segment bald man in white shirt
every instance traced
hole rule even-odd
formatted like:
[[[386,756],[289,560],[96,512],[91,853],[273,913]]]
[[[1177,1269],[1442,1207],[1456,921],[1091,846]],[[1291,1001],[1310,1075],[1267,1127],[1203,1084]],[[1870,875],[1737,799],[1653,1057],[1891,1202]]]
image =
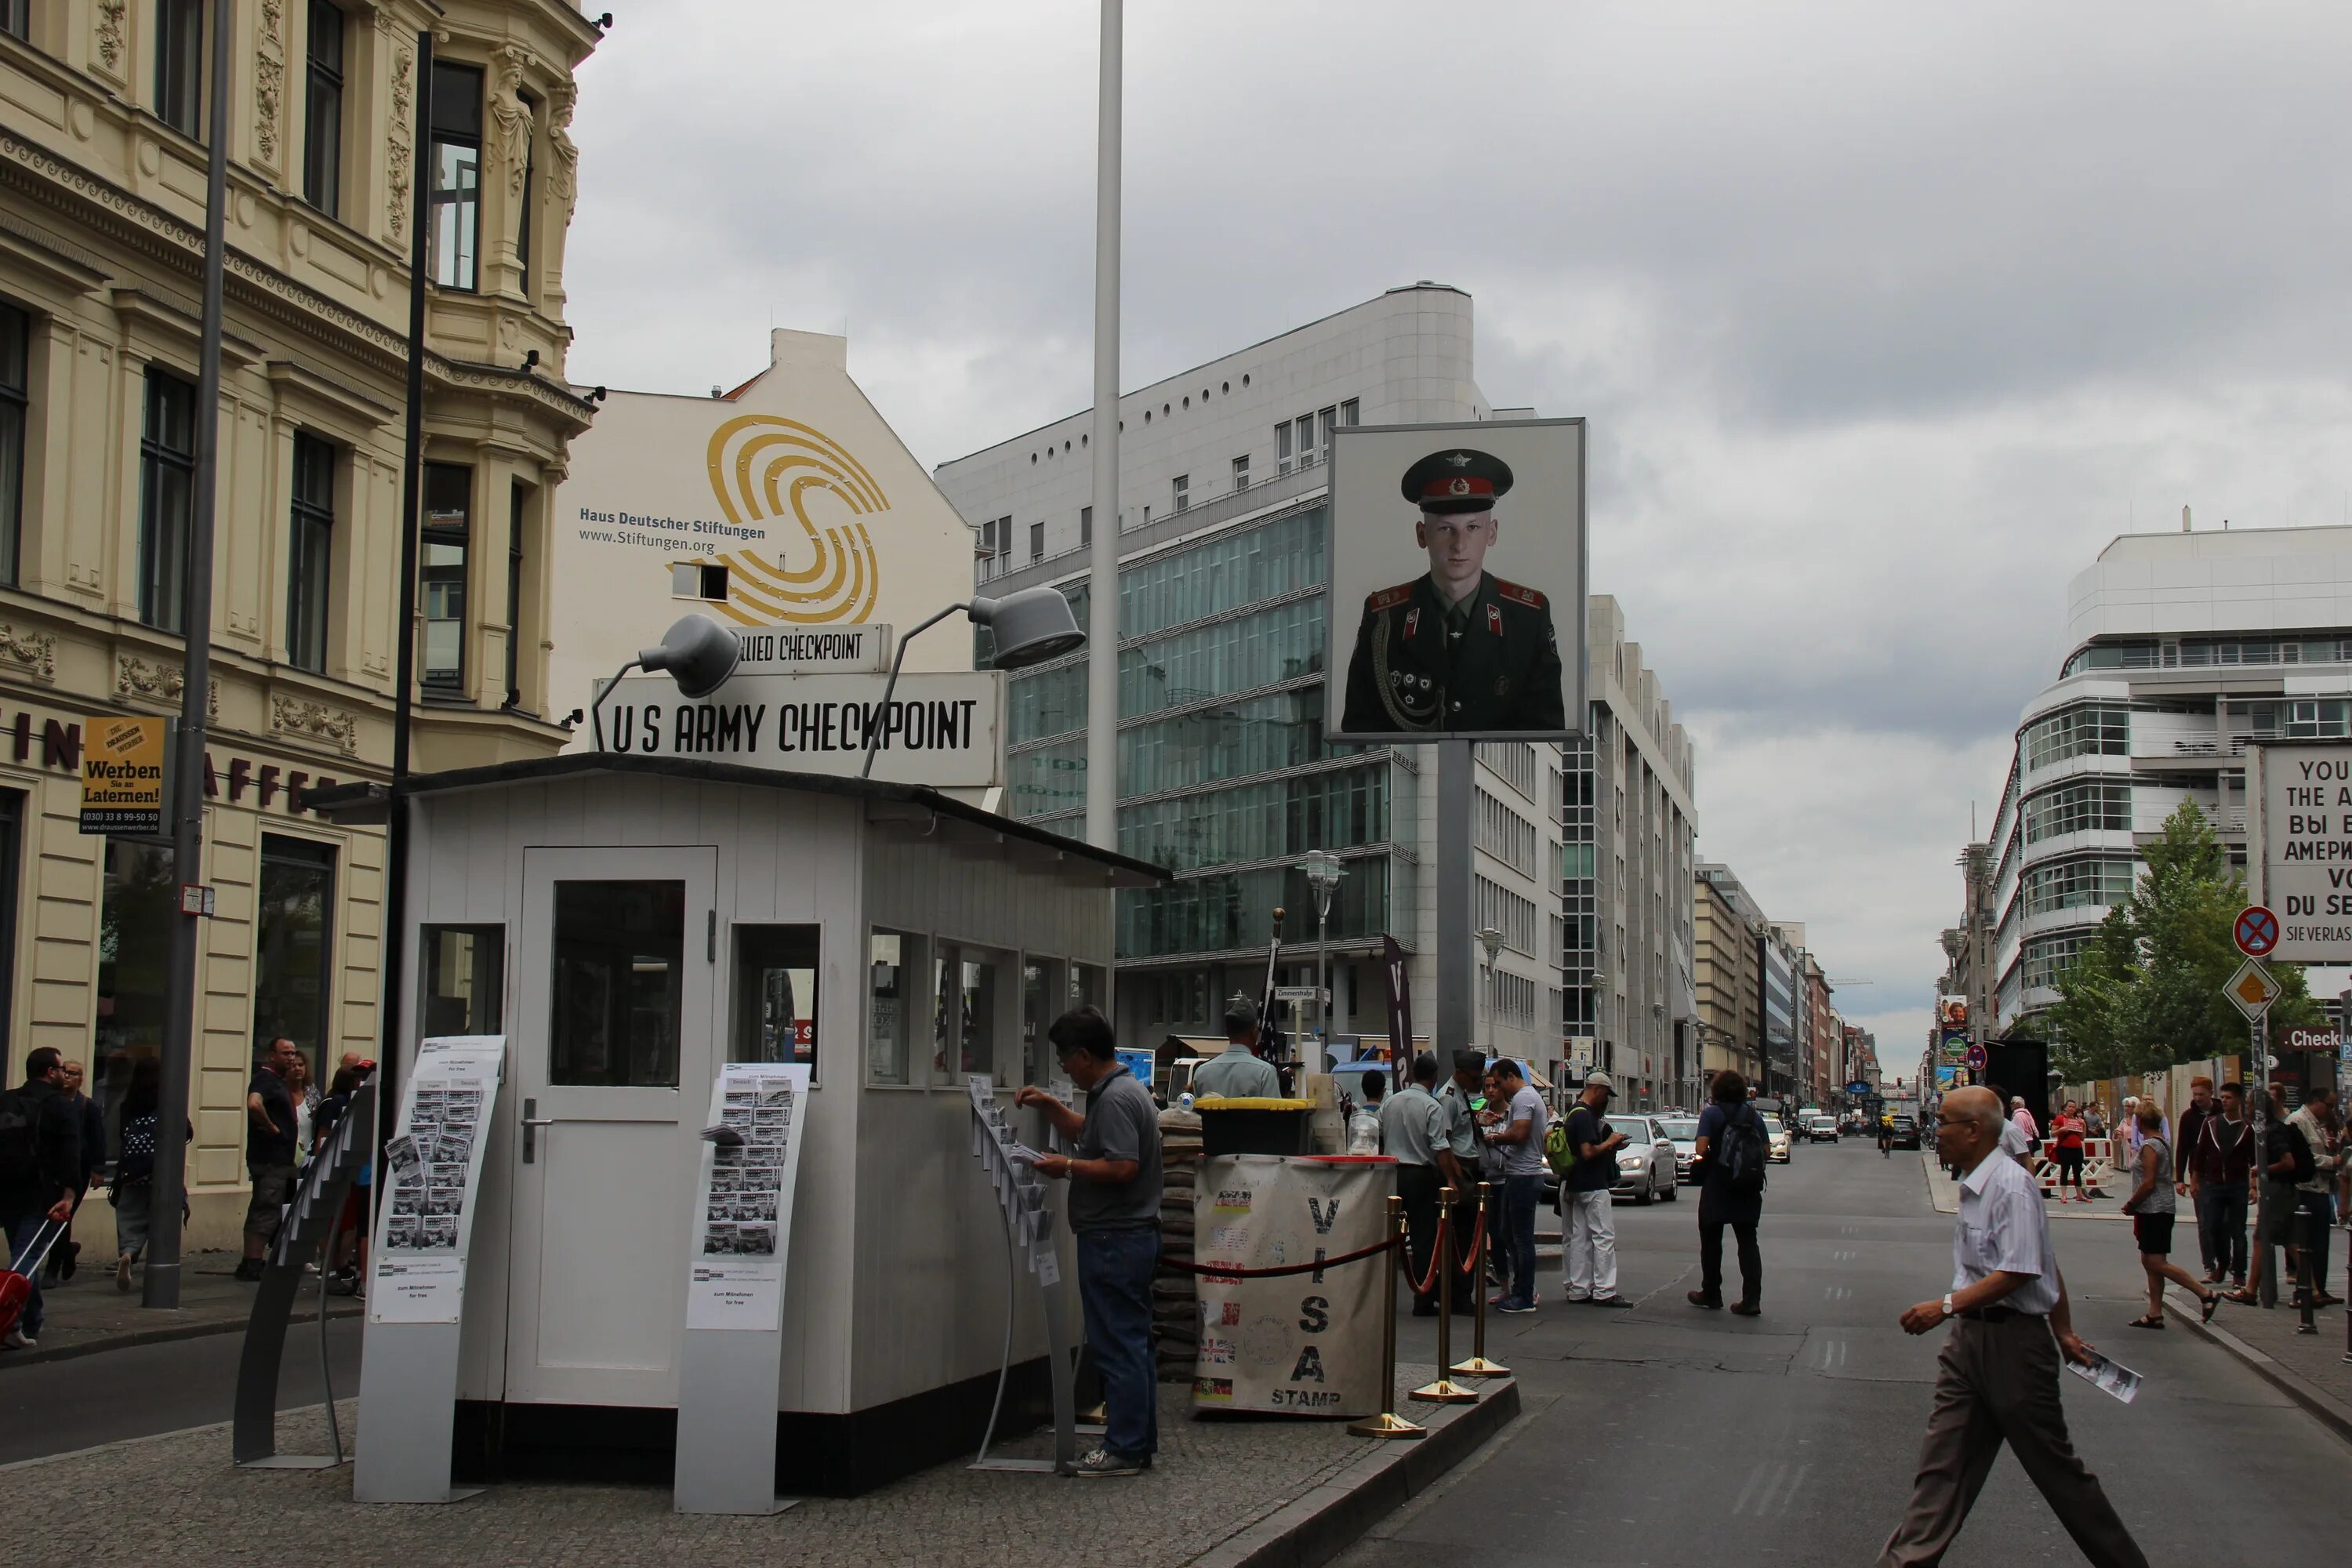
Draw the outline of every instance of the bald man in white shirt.
[[[1987,1089],[1964,1089],[1947,1094],[1937,1112],[1938,1154],[1963,1172],[1955,1226],[1953,1286],[1938,1300],[1921,1301],[1902,1314],[1902,1327],[1914,1336],[1953,1323],[1940,1355],[1933,1405],[1910,1503],[1878,1560],[1880,1568],[1935,1568],[1956,1539],[2005,1440],[2084,1556],[2098,1568],[2147,1568],[2147,1561],[2097,1482],[2071,1447],[2059,1387],[2060,1356],[2089,1365],[2094,1352],[2073,1331],[2068,1299],[2050,1240],[2046,1211],[2035,1182],[2000,1149],[2005,1119],[2000,1099]]]

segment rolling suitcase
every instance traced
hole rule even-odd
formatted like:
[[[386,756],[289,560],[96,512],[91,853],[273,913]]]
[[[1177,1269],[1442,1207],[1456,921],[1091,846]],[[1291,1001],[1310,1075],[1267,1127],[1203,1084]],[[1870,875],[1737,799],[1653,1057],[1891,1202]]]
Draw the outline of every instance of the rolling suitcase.
[[[29,1297],[34,1280],[54,1246],[67,1233],[66,1222],[46,1220],[28,1243],[24,1256],[17,1258],[10,1268],[0,1272],[0,1337],[5,1337],[16,1329]]]

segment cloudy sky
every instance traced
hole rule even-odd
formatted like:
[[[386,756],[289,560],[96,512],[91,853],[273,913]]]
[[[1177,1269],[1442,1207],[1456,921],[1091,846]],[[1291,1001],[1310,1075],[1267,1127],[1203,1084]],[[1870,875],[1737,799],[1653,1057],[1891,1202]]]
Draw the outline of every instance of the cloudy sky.
[[[1699,742],[1700,853],[1730,862],[1773,916],[1805,921],[1854,1019],[1906,1046],[1921,1039],[1973,802],[1988,826],[2019,707],[2054,673],[2065,581],[2117,532],[2177,527],[2185,502],[2203,527],[2338,523],[2352,510],[2352,274],[2340,96],[2352,12],[2312,4],[1979,4],[1939,10],[1864,0],[1757,5],[1130,0],[1128,28],[1124,376],[1131,387],[1423,277],[1458,284],[1476,299],[1478,383],[1493,403],[1591,417],[1592,563]],[[650,0],[629,6],[581,77],[582,197],[566,262],[574,380],[692,394],[761,369],[770,324],[849,333],[853,374],[927,464],[1083,407],[1089,399],[1097,7],[1081,0],[802,6],[761,0]]]

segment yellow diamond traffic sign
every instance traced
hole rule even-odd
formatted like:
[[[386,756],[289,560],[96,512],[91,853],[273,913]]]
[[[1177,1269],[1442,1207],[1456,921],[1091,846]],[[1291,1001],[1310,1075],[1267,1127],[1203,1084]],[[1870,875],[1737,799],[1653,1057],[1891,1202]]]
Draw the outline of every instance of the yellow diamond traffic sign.
[[[2247,958],[2224,987],[2225,994],[2250,1021],[2261,1019],[2284,992],[2284,987],[2255,960]]]

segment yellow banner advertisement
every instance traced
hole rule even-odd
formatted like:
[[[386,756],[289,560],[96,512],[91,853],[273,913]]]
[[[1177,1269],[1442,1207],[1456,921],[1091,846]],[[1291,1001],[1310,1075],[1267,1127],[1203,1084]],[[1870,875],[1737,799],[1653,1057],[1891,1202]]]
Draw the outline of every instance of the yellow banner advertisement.
[[[160,718],[97,718],[88,723],[81,767],[82,785],[79,826],[82,834],[158,834],[162,833],[167,721]]]

